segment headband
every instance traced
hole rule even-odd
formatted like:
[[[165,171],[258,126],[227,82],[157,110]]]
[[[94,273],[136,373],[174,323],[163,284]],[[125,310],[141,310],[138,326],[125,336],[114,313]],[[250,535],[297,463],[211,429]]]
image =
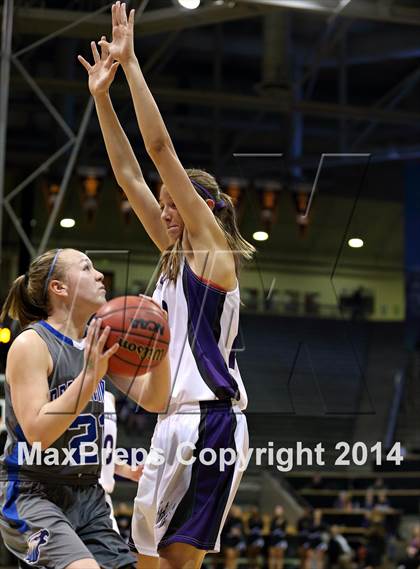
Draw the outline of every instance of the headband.
[[[210,199],[215,202],[215,209],[218,210],[222,209],[227,206],[225,200],[221,199],[215,199],[214,197],[205,187],[194,180],[190,178],[190,180],[192,184],[199,192],[199,193],[203,193],[206,198]]]
[[[49,283],[55,267],[59,255],[62,250],[63,249],[57,249],[49,270],[46,281],[44,287],[44,297],[46,297],[46,295]]]

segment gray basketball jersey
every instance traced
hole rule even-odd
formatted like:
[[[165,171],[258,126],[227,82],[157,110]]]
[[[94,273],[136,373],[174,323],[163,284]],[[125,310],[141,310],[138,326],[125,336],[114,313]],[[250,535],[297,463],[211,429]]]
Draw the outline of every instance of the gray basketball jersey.
[[[100,473],[103,432],[105,379],[101,380],[95,393],[83,412],[75,419],[66,432],[47,449],[41,451],[35,444],[31,447],[27,442],[13,410],[9,385],[6,376],[5,390],[7,440],[4,453],[0,460],[0,480],[32,480],[68,484],[91,484],[96,482]],[[84,346],[57,331],[44,320],[30,325],[26,329],[34,329],[46,344],[53,360],[53,370],[48,379],[51,400],[56,399],[67,389],[83,369],[84,355]],[[67,411],[72,414],[73,409]]]

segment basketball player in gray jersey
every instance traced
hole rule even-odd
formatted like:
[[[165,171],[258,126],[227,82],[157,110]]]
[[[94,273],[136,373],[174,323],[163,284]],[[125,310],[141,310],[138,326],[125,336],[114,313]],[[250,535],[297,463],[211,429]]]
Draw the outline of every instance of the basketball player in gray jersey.
[[[113,569],[134,567],[134,559],[123,539],[113,530],[103,490],[98,481],[101,459],[105,380],[109,358],[118,350],[118,343],[103,351],[109,332],[108,326],[102,333],[100,319],[92,322],[84,339],[87,322],[105,301],[103,275],[94,268],[89,258],[79,250],[65,249],[47,252],[33,261],[28,272],[15,280],[7,298],[0,319],[8,315],[19,320],[24,330],[13,343],[9,351],[6,369],[6,422],[8,437],[4,454],[0,460],[0,531],[5,544],[24,566],[53,569]],[[158,367],[134,381],[129,393],[130,397],[151,411],[159,411],[166,406],[169,393],[169,366],[166,359]],[[131,381],[113,377],[114,382],[126,394]]]

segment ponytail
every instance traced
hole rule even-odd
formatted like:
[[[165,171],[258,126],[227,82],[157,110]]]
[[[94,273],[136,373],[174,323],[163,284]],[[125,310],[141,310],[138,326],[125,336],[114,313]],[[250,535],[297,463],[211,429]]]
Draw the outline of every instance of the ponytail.
[[[3,306],[0,318],[1,322],[5,320],[7,316],[18,321],[22,328],[33,322],[47,318],[48,314],[47,307],[38,306],[31,298],[28,293],[25,275],[21,275],[15,279],[10,290]]]
[[[4,321],[7,316],[19,321],[22,328],[33,322],[45,319],[49,316],[50,304],[48,292],[48,284],[52,278],[62,279],[65,273],[63,263],[58,262],[58,257],[61,249],[48,251],[33,260],[27,273],[16,278],[13,283],[1,311],[0,320]]]
[[[242,262],[251,260],[256,250],[254,246],[243,238],[240,232],[237,224],[235,208],[232,200],[229,195],[219,190],[218,198],[224,201],[224,207],[215,211],[215,217],[217,221],[224,233],[227,241],[233,253],[235,261],[236,272],[238,275]]]

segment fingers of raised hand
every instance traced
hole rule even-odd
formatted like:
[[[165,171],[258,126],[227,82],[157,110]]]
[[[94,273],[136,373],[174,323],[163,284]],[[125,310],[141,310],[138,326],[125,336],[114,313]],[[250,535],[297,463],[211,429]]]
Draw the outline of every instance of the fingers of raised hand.
[[[131,9],[129,15],[128,23],[131,28],[133,28],[135,19],[135,10],[133,9]]]
[[[117,25],[116,10],[116,4],[113,4],[112,7],[111,11],[112,17],[112,27],[115,27]]]
[[[78,61],[81,63],[88,73],[89,73],[90,70],[92,66],[89,63],[89,62],[80,55],[78,55]]]
[[[100,46],[101,50],[101,59],[106,61],[109,55],[109,45],[107,41],[106,40],[106,36],[102,36],[98,44]]]
[[[119,62],[114,62],[111,66],[110,70],[110,74],[112,79],[114,78],[119,65]]]
[[[118,0],[115,5],[115,25],[117,25],[117,26],[121,24],[120,15],[120,3]]]
[[[91,47],[95,63],[97,63],[100,61],[100,57],[96,44],[96,42],[92,41],[91,43]]]
[[[124,3],[123,2],[120,6],[120,21],[123,25],[127,25],[127,19],[126,8],[126,4]]]
[[[113,58],[111,54],[109,54],[104,62],[104,68],[108,70],[111,69],[113,61]]]

